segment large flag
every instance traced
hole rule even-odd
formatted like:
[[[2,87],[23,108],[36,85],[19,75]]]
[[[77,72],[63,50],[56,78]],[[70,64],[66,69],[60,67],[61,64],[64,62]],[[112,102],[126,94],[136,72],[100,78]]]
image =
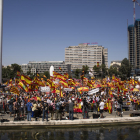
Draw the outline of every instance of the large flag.
[[[64,73],[64,76],[67,80],[69,78],[69,74],[68,73]]]
[[[19,90],[16,88],[18,87],[12,86],[10,90],[10,92],[15,94],[18,95],[19,95]]]
[[[37,72],[37,77],[39,77],[39,74]]]
[[[75,85],[75,83],[73,79],[68,79],[68,85]]]
[[[38,84],[40,86],[45,86],[45,84],[41,81],[37,79],[34,81],[34,82]]]
[[[26,91],[27,93],[28,91],[28,89],[26,85],[22,83],[24,82],[20,81],[18,84],[20,88]]]
[[[27,84],[31,84],[32,82],[32,80],[28,77],[24,75],[21,75],[21,80],[26,82]]]
[[[67,88],[68,87],[68,83],[65,81],[61,80],[59,83],[63,85],[63,86]]]
[[[65,82],[66,78],[64,76],[54,71],[53,70],[53,74],[54,78],[59,78],[57,79],[64,80]]]
[[[92,88],[92,84],[88,79],[87,85],[88,87]]]

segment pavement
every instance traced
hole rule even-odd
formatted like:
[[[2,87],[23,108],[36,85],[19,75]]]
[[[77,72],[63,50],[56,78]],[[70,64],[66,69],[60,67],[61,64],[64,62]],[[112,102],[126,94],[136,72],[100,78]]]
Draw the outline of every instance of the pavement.
[[[67,113],[66,112],[62,119],[63,120],[54,120],[56,119],[52,120],[50,118],[50,112],[49,115],[49,121],[47,122],[46,120],[42,121],[42,117],[38,118],[38,119],[36,122],[34,118],[31,119],[31,121],[27,121],[26,116],[19,121],[20,120],[16,121],[15,122],[13,117],[9,117],[9,114],[7,114],[1,113],[0,116],[1,123],[0,124],[0,129],[4,129],[2,128],[8,129],[8,128],[10,129],[14,127],[27,128],[31,128],[40,127],[41,125],[41,129],[43,127],[47,128],[50,127],[70,127],[68,126],[75,127],[83,127],[86,125],[96,126],[111,125],[128,124],[140,124],[140,116],[134,117],[130,117],[130,114],[133,113],[140,113],[140,110],[136,111],[125,111],[123,112],[123,116],[121,117],[117,115],[116,116],[116,112],[112,112],[112,114],[110,114],[107,112],[103,112],[104,118],[93,118],[93,112],[89,112],[89,118],[87,119],[83,119],[82,113],[74,113],[74,121],[66,119],[66,116],[70,115]],[[53,116],[55,117],[55,115]]]

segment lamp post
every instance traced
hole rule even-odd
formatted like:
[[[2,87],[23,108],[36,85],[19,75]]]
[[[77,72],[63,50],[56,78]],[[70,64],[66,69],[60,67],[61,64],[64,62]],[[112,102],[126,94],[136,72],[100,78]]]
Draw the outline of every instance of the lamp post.
[[[136,74],[134,74],[134,89],[135,87],[135,80]]]
[[[2,81],[2,44],[3,30],[3,0],[0,0],[0,84]]]

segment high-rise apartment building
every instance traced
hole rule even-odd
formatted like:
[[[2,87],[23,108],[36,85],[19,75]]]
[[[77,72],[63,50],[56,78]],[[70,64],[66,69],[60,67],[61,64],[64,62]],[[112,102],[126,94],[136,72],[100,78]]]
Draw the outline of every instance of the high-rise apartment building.
[[[108,66],[108,49],[103,47],[103,46],[94,45],[90,45],[83,43],[85,44],[80,44],[77,46],[70,46],[67,48],[65,48],[65,63],[67,64],[71,64],[71,69],[74,70],[78,68],[79,69],[81,69],[83,65],[86,65],[90,68],[88,69],[93,69],[94,65],[97,65],[97,62],[99,62],[99,65],[104,64],[105,64],[107,68]]]
[[[133,70],[138,69],[140,69],[140,19],[136,19],[138,20],[135,20],[135,24],[133,25],[129,25],[128,28],[128,46],[129,50],[128,48],[129,52],[128,53],[129,61],[132,66],[132,72],[134,75],[135,71]]]

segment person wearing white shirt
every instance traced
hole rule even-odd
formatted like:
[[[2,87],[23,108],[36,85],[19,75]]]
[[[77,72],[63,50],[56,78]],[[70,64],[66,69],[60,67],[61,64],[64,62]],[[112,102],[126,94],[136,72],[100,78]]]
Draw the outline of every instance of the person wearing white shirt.
[[[100,118],[103,118],[103,116],[104,104],[103,99],[102,99],[99,105],[100,109]]]

